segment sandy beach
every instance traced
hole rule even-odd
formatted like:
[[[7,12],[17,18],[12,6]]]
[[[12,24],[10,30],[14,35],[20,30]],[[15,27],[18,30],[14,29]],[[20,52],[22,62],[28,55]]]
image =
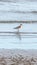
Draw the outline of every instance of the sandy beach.
[[[37,65],[37,50],[36,49],[30,50],[31,49],[27,50],[17,49],[0,49],[0,65]]]

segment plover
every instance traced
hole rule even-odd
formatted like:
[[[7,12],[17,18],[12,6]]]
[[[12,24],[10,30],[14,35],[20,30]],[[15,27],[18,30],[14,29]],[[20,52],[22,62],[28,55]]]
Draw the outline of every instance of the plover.
[[[22,25],[21,23],[20,25],[14,28],[15,29],[19,29],[23,26]]]

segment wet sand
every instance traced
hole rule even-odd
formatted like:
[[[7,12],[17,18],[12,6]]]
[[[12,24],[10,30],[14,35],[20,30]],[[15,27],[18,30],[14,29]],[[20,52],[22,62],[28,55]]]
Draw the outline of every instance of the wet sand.
[[[22,49],[24,50],[20,49],[12,49],[14,50],[10,49],[0,49],[0,65],[37,65],[37,52],[36,54],[37,50],[37,49],[30,50],[26,50]]]

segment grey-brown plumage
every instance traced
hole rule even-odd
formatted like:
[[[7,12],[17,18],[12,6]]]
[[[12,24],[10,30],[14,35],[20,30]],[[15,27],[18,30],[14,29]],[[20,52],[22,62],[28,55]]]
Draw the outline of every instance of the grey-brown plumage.
[[[21,23],[20,25],[14,28],[15,29],[19,29],[23,26],[22,25]]]

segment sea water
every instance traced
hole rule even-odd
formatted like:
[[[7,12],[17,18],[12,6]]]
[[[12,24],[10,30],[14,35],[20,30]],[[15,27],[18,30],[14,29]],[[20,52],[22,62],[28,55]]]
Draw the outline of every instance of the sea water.
[[[5,21],[3,20],[8,21],[15,21],[13,20],[17,21],[21,21],[19,20],[24,21],[37,21],[37,0],[36,1],[34,0],[35,1],[31,0],[21,0],[23,1],[19,0],[1,0],[0,3],[0,21]]]

